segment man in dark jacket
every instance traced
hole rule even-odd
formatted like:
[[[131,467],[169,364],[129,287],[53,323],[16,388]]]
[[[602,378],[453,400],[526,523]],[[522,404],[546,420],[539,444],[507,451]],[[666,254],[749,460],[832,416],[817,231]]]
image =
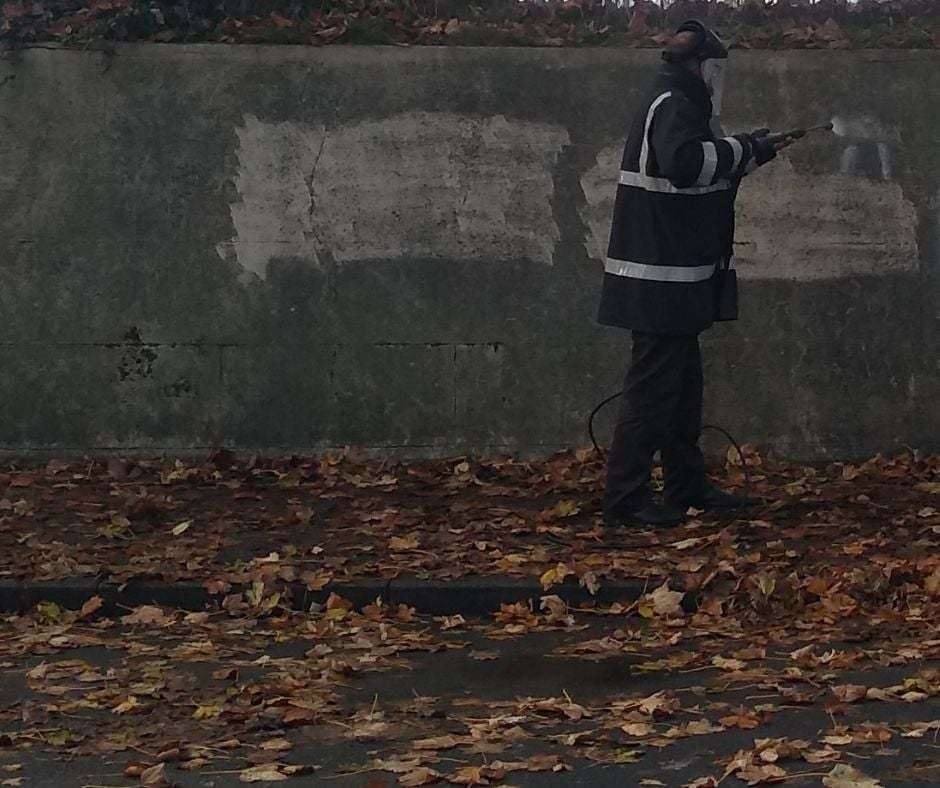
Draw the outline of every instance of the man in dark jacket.
[[[729,55],[719,38],[699,22],[682,24],[662,55],[664,60],[652,89],[635,118],[627,140],[620,173],[599,314],[600,323],[633,330],[633,356],[626,377],[622,407],[608,458],[604,506],[605,522],[614,525],[666,526],[680,523],[687,509],[730,509],[745,505],[747,500],[721,491],[707,483],[703,456],[698,444],[701,429],[703,380],[698,335],[715,321],[715,270],[731,256],[735,197],[740,178],[772,159],[788,143],[759,132],[729,136],[715,134],[712,94],[706,82],[709,72]],[[649,488],[651,462],[656,451],[660,449],[665,473],[664,504],[655,503]]]

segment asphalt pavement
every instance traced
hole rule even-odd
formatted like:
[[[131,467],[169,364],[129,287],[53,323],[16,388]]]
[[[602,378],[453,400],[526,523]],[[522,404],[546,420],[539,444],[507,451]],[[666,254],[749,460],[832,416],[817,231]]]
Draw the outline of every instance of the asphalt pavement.
[[[354,721],[358,710],[372,708],[374,718],[392,723],[379,735],[352,736],[338,723],[315,724],[283,730],[272,724],[266,733],[284,736],[294,745],[281,762],[315,767],[311,774],[292,778],[288,784],[378,788],[399,785],[392,773],[368,770],[374,759],[395,759],[411,748],[416,719],[397,713],[419,698],[424,703],[424,734],[462,731],[458,710],[465,709],[462,719],[501,715],[524,699],[567,698],[576,708],[601,709],[623,699],[663,694],[678,698],[686,719],[716,719],[725,710],[774,706],[754,729],[730,727],[709,734],[681,737],[657,747],[626,739],[605,749],[604,757],[633,762],[610,763],[584,756],[591,748],[564,745],[563,736],[597,730],[595,718],[547,720],[544,716],[518,722],[530,734],[517,740],[510,737],[487,753],[454,748],[437,753],[433,768],[443,773],[495,761],[519,762],[548,750],[561,753],[565,771],[513,771],[492,784],[526,786],[683,786],[710,775],[721,778],[725,762],[738,751],[754,749],[755,740],[779,738],[812,742],[814,747],[835,730],[890,730],[889,739],[838,747],[838,761],[813,765],[799,760],[778,762],[787,772],[786,786],[818,785],[837,762],[847,763],[886,786],[940,786],[940,729],[917,738],[900,735],[914,725],[940,719],[940,699],[933,697],[914,702],[878,701],[834,705],[823,702],[789,707],[770,691],[731,680],[719,670],[649,670],[645,654],[602,655],[597,659],[559,655],[559,650],[610,635],[611,623],[599,620],[575,631],[539,632],[508,638],[489,630],[488,622],[471,622],[455,630],[438,633],[441,643],[462,647],[409,655],[395,667],[337,682],[337,690]],[[0,767],[20,765],[7,779],[21,778],[21,785],[60,788],[139,785],[139,781],[123,775],[129,761],[148,761],[138,750],[72,758],[38,743],[0,749]],[[56,660],[80,660],[104,675],[127,657],[101,647],[61,652],[53,657],[31,657],[4,668],[0,703],[26,710],[50,698],[27,688],[26,671]],[[188,772],[169,762],[165,773],[171,785],[216,787],[245,785],[240,776],[246,760],[218,752],[209,765]],[[920,671],[936,668],[936,664],[907,665],[841,671],[838,683],[882,687],[899,684]],[[178,678],[203,683],[218,664],[185,660],[174,668]],[[91,740],[96,736],[96,718],[78,711],[68,716],[69,729]],[[266,650],[270,659],[302,658],[308,645],[287,641]],[[675,719],[653,714],[650,721],[668,727]],[[743,785],[734,776],[722,784]]]

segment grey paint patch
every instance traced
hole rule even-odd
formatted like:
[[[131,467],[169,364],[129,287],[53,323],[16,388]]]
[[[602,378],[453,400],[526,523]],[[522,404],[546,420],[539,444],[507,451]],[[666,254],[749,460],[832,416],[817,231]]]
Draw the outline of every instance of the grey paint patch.
[[[743,277],[751,279],[783,279],[816,280],[862,273],[888,274],[916,269],[918,263],[916,207],[905,197],[900,185],[886,179],[876,181],[844,174],[810,175],[796,172],[791,162],[783,156],[743,181],[737,204],[736,263]],[[586,243],[589,256],[602,261],[605,257],[621,152],[619,147],[607,147],[598,154],[598,163],[580,179],[586,200],[581,216],[591,231]]]
[[[446,113],[408,113],[325,131],[324,127],[285,122],[267,122],[248,114],[238,130],[238,171],[235,181],[240,200],[230,207],[236,237],[217,249],[224,259],[234,256],[244,269],[264,278],[268,261],[277,256],[303,257],[318,265],[326,251],[337,263],[415,257],[450,259],[527,259],[551,266],[559,231],[552,217],[553,173],[560,150],[570,142],[568,132],[558,125],[512,120],[500,115],[482,118]]]

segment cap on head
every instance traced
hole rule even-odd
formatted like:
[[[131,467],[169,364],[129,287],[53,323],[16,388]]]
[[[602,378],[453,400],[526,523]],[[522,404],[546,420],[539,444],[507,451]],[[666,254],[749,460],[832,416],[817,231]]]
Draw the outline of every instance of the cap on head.
[[[728,57],[728,51],[725,45],[717,35],[698,20],[690,20],[680,25],[675,34],[668,43],[662,54],[663,59],[670,63],[680,63],[690,60],[724,59]]]

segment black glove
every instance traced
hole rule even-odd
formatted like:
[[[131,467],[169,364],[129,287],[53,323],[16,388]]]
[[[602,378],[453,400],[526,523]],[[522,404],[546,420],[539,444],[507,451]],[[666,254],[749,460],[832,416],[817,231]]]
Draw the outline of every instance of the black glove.
[[[760,129],[756,132],[750,134],[748,137],[751,147],[753,158],[759,167],[775,158],[777,154],[774,143],[768,138],[769,130]]]

